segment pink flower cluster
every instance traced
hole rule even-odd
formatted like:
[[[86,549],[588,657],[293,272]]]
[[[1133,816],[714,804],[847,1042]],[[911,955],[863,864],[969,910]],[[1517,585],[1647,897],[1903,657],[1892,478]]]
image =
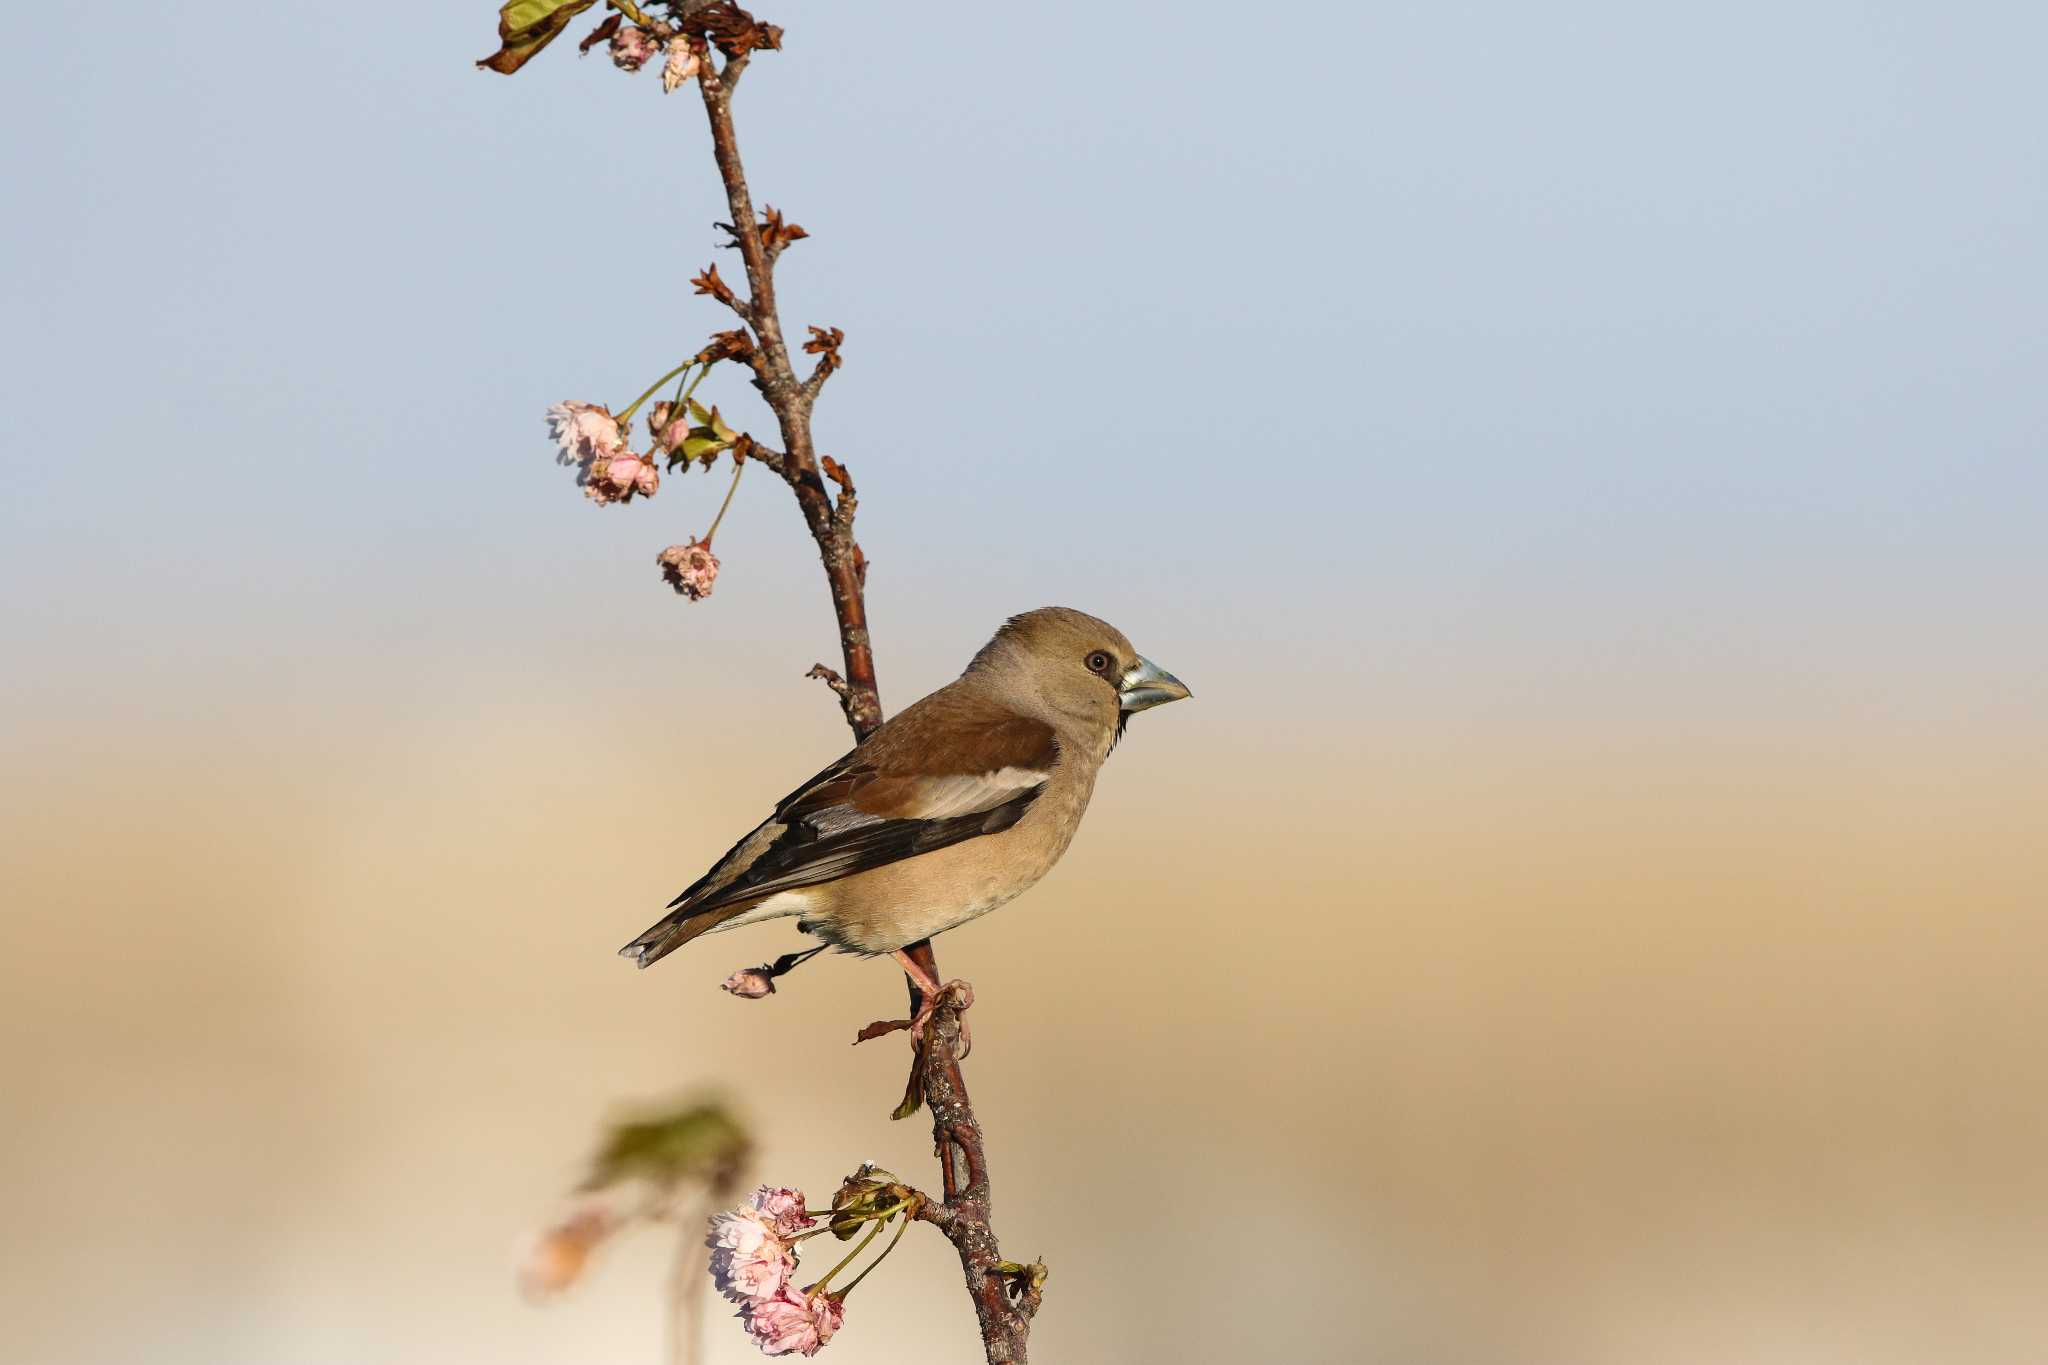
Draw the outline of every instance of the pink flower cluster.
[[[787,1285],[775,1297],[751,1302],[741,1313],[747,1328],[764,1355],[798,1354],[807,1357],[815,1355],[835,1334],[844,1321],[844,1303],[828,1293],[802,1293]]]
[[[618,29],[611,37],[608,51],[616,67],[635,74],[657,55],[667,54],[660,74],[664,92],[671,93],[705,69],[704,55],[693,46],[690,38],[684,35],[672,36],[664,46],[654,33],[635,25],[628,24]]]
[[[658,555],[657,560],[662,569],[664,579],[680,594],[691,600],[701,600],[711,595],[721,563],[711,551],[710,542],[693,540],[683,544],[669,546]]]
[[[721,1295],[740,1305],[742,1321],[764,1355],[815,1355],[844,1322],[843,1302],[829,1293],[799,1289],[791,1280],[797,1265],[796,1236],[816,1221],[805,1213],[801,1191],[762,1185],[744,1206],[713,1217],[706,1243],[711,1249],[710,1272]]]
[[[610,57],[616,66],[630,73],[637,73],[661,48],[654,36],[645,29],[630,24],[622,27],[612,36],[609,46]]]
[[[668,55],[661,77],[664,93],[671,93],[690,78],[699,74],[703,67],[702,59],[691,47],[688,39],[680,35],[671,39],[668,48]]]
[[[556,404],[547,411],[551,435],[558,445],[558,462],[578,469],[578,482],[587,497],[601,505],[630,501],[635,495],[652,496],[659,488],[660,475],[651,456],[630,450],[621,424],[605,406],[570,401]]]

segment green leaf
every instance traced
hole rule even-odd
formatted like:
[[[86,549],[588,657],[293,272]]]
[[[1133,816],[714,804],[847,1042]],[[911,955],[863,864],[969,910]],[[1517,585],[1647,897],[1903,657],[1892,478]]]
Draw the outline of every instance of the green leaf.
[[[723,445],[730,445],[738,433],[723,423],[715,406],[707,411],[704,406],[692,398],[688,405],[691,416]]]
[[[717,1104],[702,1103],[618,1123],[609,1128],[583,1187],[594,1190],[637,1176],[665,1189],[686,1178],[712,1179],[737,1169],[749,1149],[749,1138],[737,1120]]]
[[[499,52],[478,62],[478,66],[509,75],[517,71],[533,56],[555,39],[575,16],[593,5],[597,0],[509,0],[500,9],[499,34],[501,45]]]

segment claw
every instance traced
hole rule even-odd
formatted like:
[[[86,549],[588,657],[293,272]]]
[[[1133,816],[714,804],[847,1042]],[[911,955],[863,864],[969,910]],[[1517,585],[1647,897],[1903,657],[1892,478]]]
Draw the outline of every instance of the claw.
[[[855,1045],[896,1031],[909,1030],[915,1045],[921,1049],[926,1040],[931,1020],[941,1006],[953,1009],[959,1021],[960,1046],[955,1055],[956,1060],[964,1058],[971,1050],[971,1032],[965,1018],[958,1013],[972,1006],[974,996],[971,984],[961,980],[952,980],[933,990],[921,990],[923,1000],[915,1015],[909,1019],[876,1021],[861,1029],[855,1039]]]

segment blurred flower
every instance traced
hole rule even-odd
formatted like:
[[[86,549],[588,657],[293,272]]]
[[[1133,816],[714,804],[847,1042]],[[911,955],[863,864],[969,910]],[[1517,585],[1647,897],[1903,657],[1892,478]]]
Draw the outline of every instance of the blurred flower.
[[[711,551],[709,541],[692,540],[684,544],[669,546],[657,556],[665,580],[679,593],[692,600],[700,600],[711,595],[721,563]]]
[[[609,53],[614,64],[625,71],[636,73],[660,50],[652,34],[634,25],[626,25],[618,30],[610,40]]]
[[[668,48],[668,57],[661,76],[664,93],[670,93],[699,72],[702,63],[700,57],[691,49],[687,38],[679,36],[671,39]]]
[[[570,1287],[584,1271],[595,1248],[621,1225],[618,1215],[600,1203],[586,1203],[557,1224],[536,1234],[521,1259],[518,1276],[522,1291],[536,1298],[559,1293]]]
[[[772,976],[761,968],[749,968],[735,972],[722,983],[723,989],[744,999],[761,999],[775,991]]]
[[[746,1327],[761,1351],[767,1355],[799,1354],[806,1357],[814,1356],[842,1326],[844,1318],[843,1302],[828,1293],[803,1294],[786,1285],[778,1294],[747,1304],[742,1314]]]

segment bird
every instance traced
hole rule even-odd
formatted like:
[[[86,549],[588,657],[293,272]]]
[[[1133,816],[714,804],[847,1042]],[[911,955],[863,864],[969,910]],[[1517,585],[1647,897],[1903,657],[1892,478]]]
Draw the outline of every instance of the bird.
[[[1031,888],[1060,860],[1077,832],[1104,762],[1137,712],[1192,696],[1183,682],[1139,654],[1122,632],[1096,617],[1069,608],[1047,607],[1008,618],[957,678],[904,709],[791,794],[669,905],[667,913],[618,952],[644,969],[703,934],[794,915],[799,930],[822,941],[802,958],[829,948],[863,956],[893,955],[924,1000],[911,1031],[920,1038],[934,1008],[957,981],[939,985],[906,948],[987,914]]]

